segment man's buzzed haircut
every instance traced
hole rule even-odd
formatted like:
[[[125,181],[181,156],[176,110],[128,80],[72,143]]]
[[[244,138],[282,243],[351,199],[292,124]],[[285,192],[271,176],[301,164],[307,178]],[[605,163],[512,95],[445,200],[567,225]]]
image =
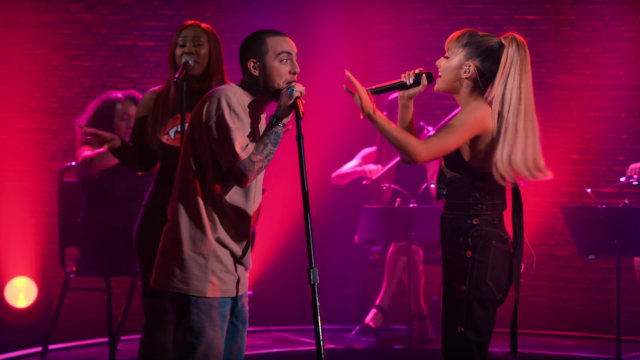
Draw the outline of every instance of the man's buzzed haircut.
[[[249,60],[254,59],[259,62],[263,62],[268,52],[267,39],[274,37],[289,37],[282,32],[275,30],[258,30],[247,36],[240,45],[239,56],[242,73],[244,75],[248,70],[246,67]]]

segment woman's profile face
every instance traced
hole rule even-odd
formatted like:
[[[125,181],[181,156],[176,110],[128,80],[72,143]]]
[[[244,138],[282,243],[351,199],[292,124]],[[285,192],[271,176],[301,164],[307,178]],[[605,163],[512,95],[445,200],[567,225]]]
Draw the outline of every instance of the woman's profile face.
[[[194,63],[187,74],[197,76],[201,75],[206,68],[209,62],[209,43],[207,33],[201,28],[197,26],[189,26],[179,35],[178,42],[175,52],[175,61],[179,68],[185,56],[189,56],[194,59]]]
[[[452,51],[448,51],[435,63],[439,70],[438,74],[439,76],[436,80],[434,91],[453,94],[457,93],[462,85],[462,73],[465,61],[464,60],[463,52],[455,49]]]
[[[131,134],[135,120],[135,116],[137,108],[137,106],[132,102],[128,100],[126,101],[118,103],[115,108],[114,123],[114,128],[115,134],[128,141],[131,135]]]

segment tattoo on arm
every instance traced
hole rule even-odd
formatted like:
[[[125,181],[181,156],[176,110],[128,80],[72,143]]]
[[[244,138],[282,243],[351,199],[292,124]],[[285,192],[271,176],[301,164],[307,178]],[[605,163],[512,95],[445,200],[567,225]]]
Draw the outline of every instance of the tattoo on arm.
[[[248,186],[259,174],[263,172],[272,159],[281,140],[283,135],[283,128],[279,126],[268,126],[268,127],[257,142],[251,154],[246,158],[236,165],[236,171],[241,179],[240,184],[242,186]]]

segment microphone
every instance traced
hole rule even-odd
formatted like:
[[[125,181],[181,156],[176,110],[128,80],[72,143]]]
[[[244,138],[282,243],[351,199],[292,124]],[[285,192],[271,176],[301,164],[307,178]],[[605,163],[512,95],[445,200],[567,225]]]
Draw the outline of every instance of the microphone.
[[[366,89],[370,94],[374,95],[378,95],[383,94],[388,92],[405,90],[416,87],[420,86],[421,82],[422,74],[426,76],[427,85],[433,83],[435,79],[433,73],[429,71],[425,72],[416,72],[414,80],[412,84],[408,84],[403,80],[394,81],[386,83],[373,86]]]
[[[194,59],[192,57],[188,56],[184,56],[182,59],[182,63],[175,75],[173,82],[175,83],[179,81],[182,81],[184,77],[190,68],[193,67],[194,63]]]
[[[294,100],[293,104],[293,108],[295,115],[295,119],[296,121],[303,120],[304,116],[304,111],[302,101],[300,97],[298,97]]]

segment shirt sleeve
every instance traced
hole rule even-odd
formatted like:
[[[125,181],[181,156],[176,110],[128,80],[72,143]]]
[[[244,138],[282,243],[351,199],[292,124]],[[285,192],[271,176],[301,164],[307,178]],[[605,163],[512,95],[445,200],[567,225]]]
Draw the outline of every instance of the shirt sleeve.
[[[136,172],[144,172],[151,171],[157,165],[158,161],[157,153],[155,149],[149,141],[147,130],[148,116],[137,118],[134,124],[129,142],[121,138],[121,146],[115,149],[109,150],[120,162],[122,166]]]
[[[216,157],[218,159],[224,170],[230,169],[250,155],[255,147],[255,135],[252,130],[252,124],[247,106],[242,104],[228,89],[222,88],[212,93],[205,111],[205,116],[208,130],[211,136],[212,147]]]

